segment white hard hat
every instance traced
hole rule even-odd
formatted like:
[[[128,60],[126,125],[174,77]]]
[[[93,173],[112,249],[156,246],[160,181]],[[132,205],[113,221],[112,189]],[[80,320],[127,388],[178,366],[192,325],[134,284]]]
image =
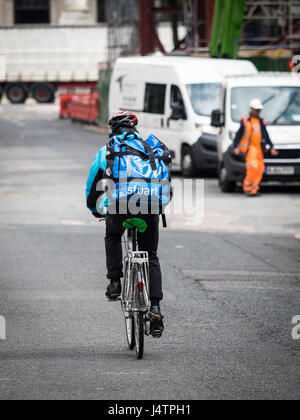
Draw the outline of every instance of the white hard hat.
[[[252,100],[251,100],[250,104],[250,108],[257,110],[262,110],[264,108],[263,104],[260,99],[254,99]]]

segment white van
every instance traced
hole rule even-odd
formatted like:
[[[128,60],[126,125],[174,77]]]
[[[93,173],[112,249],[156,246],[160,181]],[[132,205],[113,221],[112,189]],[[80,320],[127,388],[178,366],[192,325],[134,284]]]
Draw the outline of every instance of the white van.
[[[217,138],[218,130],[211,126],[211,111],[220,107],[223,99],[223,89],[224,77],[229,75],[254,74],[258,73],[254,65],[249,61],[231,60],[207,59],[191,57],[150,56],[146,57],[137,57],[121,58],[116,61],[111,80],[109,100],[109,111],[110,115],[123,110],[135,111],[139,119],[139,130],[145,139],[151,132],[168,146],[173,156],[173,170],[182,170],[184,176],[191,176],[196,172],[204,170],[211,170],[216,171],[218,159],[217,152]]]
[[[232,153],[234,138],[240,126],[240,120],[250,112],[249,104],[252,99],[259,98],[265,106],[261,116],[268,122],[267,128],[272,141],[279,152],[279,157],[273,157],[266,151],[265,156],[266,172],[265,170],[264,181],[300,181],[300,77],[295,73],[260,73],[249,77],[230,77],[226,79],[225,87],[226,99],[223,108],[214,111],[212,117],[212,126],[221,128],[218,138],[219,172],[219,182],[222,192],[234,192],[237,182],[244,180],[246,169],[245,164],[241,158]]]

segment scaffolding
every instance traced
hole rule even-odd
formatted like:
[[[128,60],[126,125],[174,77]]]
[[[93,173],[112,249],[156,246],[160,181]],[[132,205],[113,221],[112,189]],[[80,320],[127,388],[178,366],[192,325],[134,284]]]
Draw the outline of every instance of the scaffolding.
[[[271,47],[294,49],[300,49],[300,0],[247,0],[244,17],[241,22],[244,27],[241,42],[241,48],[246,49],[250,48],[258,49]],[[208,51],[207,47],[209,43],[211,35],[211,24],[214,13],[214,5],[215,1],[197,0],[184,0],[184,21],[187,31],[187,35],[184,44],[184,48],[188,50]],[[241,0],[234,0],[235,7],[239,7],[242,2]],[[225,28],[228,32],[231,28]],[[224,4],[230,3],[225,0]]]
[[[214,10],[215,4],[215,0],[185,0],[183,3],[184,24],[186,28],[187,33],[185,41],[185,45],[186,49],[191,50],[203,47],[207,47],[209,44],[211,33]]]
[[[247,0],[245,16],[245,27],[243,39],[243,44],[250,45],[275,45],[283,47],[296,48],[300,48],[300,4],[299,0]]]
[[[114,62],[118,57],[132,55],[139,53],[139,37],[138,0],[110,0],[106,2],[106,12],[108,28],[108,62]]]
[[[122,56],[134,55],[139,54],[140,45],[139,38],[138,0],[110,0],[105,2],[105,8],[108,32],[106,62],[100,64],[99,69],[99,85],[98,87],[100,96],[99,103],[99,121],[101,125],[106,126],[108,119],[108,107],[109,87],[111,75],[114,63],[116,59]]]

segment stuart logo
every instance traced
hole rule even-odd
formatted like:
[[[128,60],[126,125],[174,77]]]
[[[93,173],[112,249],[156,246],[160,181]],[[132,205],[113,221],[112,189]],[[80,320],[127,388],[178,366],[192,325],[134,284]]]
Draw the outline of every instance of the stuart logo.
[[[159,188],[153,188],[151,189],[147,187],[141,187],[133,186],[129,186],[127,191],[128,195],[134,194],[141,195],[150,196],[157,195],[159,192]]]
[[[0,316],[0,340],[6,340],[6,321],[4,317],[2,316]]]

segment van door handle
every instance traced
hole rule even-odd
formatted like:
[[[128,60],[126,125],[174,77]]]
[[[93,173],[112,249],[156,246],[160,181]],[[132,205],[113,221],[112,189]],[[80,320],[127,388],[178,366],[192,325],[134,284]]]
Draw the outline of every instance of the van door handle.
[[[161,126],[163,129],[164,125],[164,120],[165,119],[161,118]]]

